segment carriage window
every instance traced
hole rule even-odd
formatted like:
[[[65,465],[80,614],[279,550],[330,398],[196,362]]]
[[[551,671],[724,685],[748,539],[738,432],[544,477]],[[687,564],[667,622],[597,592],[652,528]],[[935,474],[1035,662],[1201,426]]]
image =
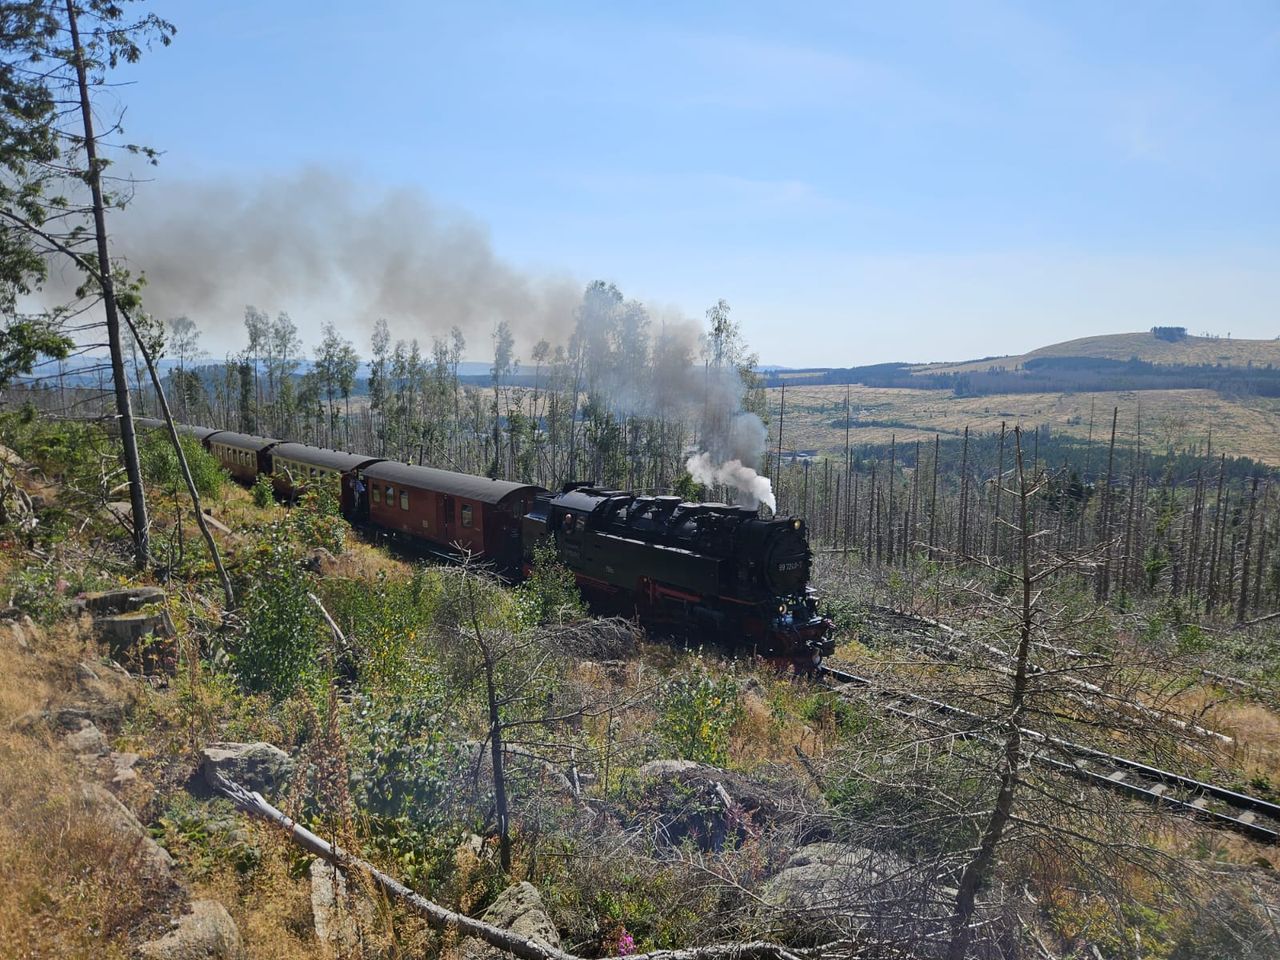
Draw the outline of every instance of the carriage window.
[[[409,510],[409,495],[407,491],[402,490],[400,494],[400,508],[405,511]]]
[[[371,485],[371,494],[373,503],[381,503],[381,488],[376,484]]]
[[[473,526],[473,509],[471,505],[465,504],[461,508],[461,518],[462,526],[469,528]]]
[[[394,505],[395,501],[395,491],[393,486],[388,485],[385,490],[385,502],[389,507]]]
[[[317,477],[317,469],[314,467],[310,467],[310,476],[313,478]]]

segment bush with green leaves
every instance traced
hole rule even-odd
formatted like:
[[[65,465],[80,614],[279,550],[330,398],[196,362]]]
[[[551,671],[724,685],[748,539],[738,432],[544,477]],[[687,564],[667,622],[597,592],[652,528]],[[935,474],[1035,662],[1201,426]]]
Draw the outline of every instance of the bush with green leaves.
[[[272,479],[267,474],[259,474],[256,479],[251,489],[251,496],[253,504],[261,510],[271,506],[274,502],[274,491]]]
[[[550,540],[543,540],[534,546],[530,576],[516,590],[516,602],[521,624],[529,628],[546,625],[567,623],[584,618],[587,612],[572,571],[561,563]]]
[[[69,609],[70,602],[67,596],[67,585],[59,582],[63,579],[56,570],[49,567],[34,566],[14,570],[5,584],[5,591],[11,604],[25,613],[38,623],[46,625],[56,620]]]
[[[714,676],[699,662],[693,669],[664,683],[659,690],[659,707],[662,719],[660,729],[667,746],[680,758],[720,766],[727,764],[730,732],[742,714],[737,681],[730,675]]]
[[[142,433],[139,451],[145,479],[149,487],[179,501],[189,495],[171,439],[165,430],[150,430]],[[220,493],[229,476],[216,458],[193,437],[180,434],[179,442],[197,492],[203,497],[212,497]]]
[[[252,841],[252,835],[244,830],[234,808],[225,800],[197,801],[179,792],[170,806],[150,829],[151,835],[167,849],[181,858],[185,874],[192,879],[205,880],[227,866],[233,867],[238,874],[249,874],[261,863],[261,849]]]
[[[421,672],[412,689],[378,695],[360,694],[353,699],[349,715],[350,746],[348,756],[352,795],[365,817],[369,843],[382,859],[391,859],[400,876],[413,886],[433,878],[439,867],[447,866],[457,838],[447,831],[454,811],[452,802],[463,761],[458,744],[462,738],[449,719],[441,682],[429,673]]]
[[[408,578],[393,577],[381,570],[372,581],[334,578],[325,579],[321,584],[326,607],[342,627],[352,645],[352,661],[349,666],[364,687],[395,690],[414,682],[420,668],[417,655],[433,621],[440,599],[441,592],[439,570],[419,566]]]
[[[335,475],[312,482],[305,486],[295,509],[289,512],[288,522],[305,546],[325,548],[335,555],[343,551],[350,528],[340,512],[340,479]]]
[[[277,700],[285,698],[300,686],[310,686],[317,677],[318,656],[328,630],[308,593],[314,588],[313,579],[303,567],[292,533],[284,522],[269,524],[244,566],[241,590],[244,600],[241,611],[246,626],[233,655],[234,669],[241,682],[250,690],[267,693]]]

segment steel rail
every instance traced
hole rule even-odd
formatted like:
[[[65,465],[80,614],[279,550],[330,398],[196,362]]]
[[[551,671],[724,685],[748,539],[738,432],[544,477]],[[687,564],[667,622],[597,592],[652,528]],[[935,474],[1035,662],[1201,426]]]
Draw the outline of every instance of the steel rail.
[[[1220,828],[1229,830],[1263,843],[1280,844],[1280,805],[1257,797],[1063,739],[1024,727],[1022,734],[1043,748],[1027,753],[1031,761],[1064,774],[1163,808],[1178,810]],[[965,721],[976,726],[988,721],[972,711],[918,694],[883,688],[867,677],[824,664],[817,668],[818,673],[842,685],[863,688],[884,702],[887,710],[897,716],[938,726],[961,737],[991,738],[989,734],[973,729],[959,729],[929,717],[930,713]],[[1211,799],[1239,813],[1234,815],[1207,806]],[[1050,755],[1056,751],[1071,757],[1070,761]],[[1105,768],[1092,770],[1086,763]],[[916,705],[912,710],[902,703]]]

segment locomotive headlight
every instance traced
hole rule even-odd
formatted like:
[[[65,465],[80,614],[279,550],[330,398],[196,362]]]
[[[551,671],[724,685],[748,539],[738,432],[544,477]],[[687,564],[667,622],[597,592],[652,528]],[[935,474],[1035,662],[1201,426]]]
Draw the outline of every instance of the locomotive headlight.
[[[798,519],[794,520],[792,525],[795,530],[799,530],[801,527],[801,520]]]
[[[787,611],[787,605],[784,603],[779,604],[778,611],[781,614],[785,614]]]

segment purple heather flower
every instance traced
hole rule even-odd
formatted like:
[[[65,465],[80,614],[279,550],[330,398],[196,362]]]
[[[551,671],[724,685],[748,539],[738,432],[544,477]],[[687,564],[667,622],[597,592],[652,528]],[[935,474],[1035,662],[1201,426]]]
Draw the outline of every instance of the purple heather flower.
[[[617,950],[616,955],[620,957],[628,956],[636,952],[636,945],[633,936],[623,928],[617,942]]]

